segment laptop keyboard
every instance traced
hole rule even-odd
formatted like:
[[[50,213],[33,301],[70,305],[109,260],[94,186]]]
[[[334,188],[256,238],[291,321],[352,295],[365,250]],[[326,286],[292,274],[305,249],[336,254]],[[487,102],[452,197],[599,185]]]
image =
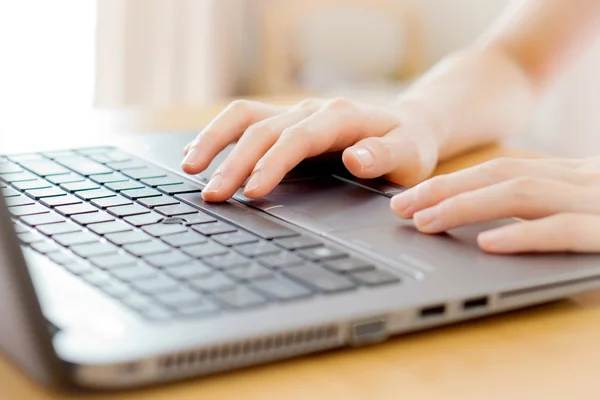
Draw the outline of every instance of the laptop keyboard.
[[[226,207],[211,207],[196,200],[202,187],[168,171],[109,147],[0,157],[0,186],[22,245],[46,256],[59,265],[148,319],[161,320],[191,317],[206,317],[235,310],[252,308],[276,303],[400,283],[398,275],[349,254],[342,249],[301,233],[262,217]]]

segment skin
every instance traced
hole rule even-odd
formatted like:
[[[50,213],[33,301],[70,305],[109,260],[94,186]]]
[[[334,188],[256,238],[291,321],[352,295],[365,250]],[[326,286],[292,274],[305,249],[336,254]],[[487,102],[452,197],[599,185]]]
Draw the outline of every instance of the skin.
[[[600,2],[596,0],[515,0],[494,24],[472,45],[443,59],[390,105],[383,107],[354,102],[347,99],[308,99],[294,106],[284,107],[249,101],[235,101],[220,113],[184,150],[183,170],[191,175],[202,172],[222,149],[233,142],[238,144],[214,174],[203,193],[206,201],[226,201],[250,177],[244,188],[246,197],[258,198],[269,193],[293,167],[306,158],[333,151],[342,151],[343,162],[350,172],[360,178],[385,177],[413,188],[391,199],[392,210],[401,218],[413,218],[417,228],[424,233],[439,233],[462,225],[507,217],[522,217],[527,221],[480,234],[479,245],[484,251],[502,253],[566,251],[600,252],[600,241],[594,240],[600,232],[600,207],[594,204],[600,193],[600,159],[497,160],[459,172],[427,180],[438,162],[475,147],[515,134],[522,128],[541,94],[572,62],[592,37],[600,32]]]

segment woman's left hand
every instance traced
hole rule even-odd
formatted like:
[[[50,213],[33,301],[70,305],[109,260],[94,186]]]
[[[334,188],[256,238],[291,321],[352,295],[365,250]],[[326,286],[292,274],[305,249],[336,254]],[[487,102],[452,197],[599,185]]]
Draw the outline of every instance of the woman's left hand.
[[[495,253],[554,252],[600,252],[600,157],[584,159],[498,159],[454,173],[435,177],[394,197],[391,204],[395,213],[402,218],[413,218],[417,229],[425,233],[439,233],[464,225],[504,218],[514,217],[526,220],[480,233],[478,240],[479,246],[485,251]]]

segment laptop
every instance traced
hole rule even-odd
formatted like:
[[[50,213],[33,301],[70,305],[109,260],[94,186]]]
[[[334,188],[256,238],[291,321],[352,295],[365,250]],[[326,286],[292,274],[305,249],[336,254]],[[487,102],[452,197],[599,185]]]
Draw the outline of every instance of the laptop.
[[[475,245],[476,232],[508,221],[467,227],[431,237],[417,233],[410,221],[399,221],[389,210],[389,198],[404,189],[387,181],[354,179],[342,167],[338,158],[308,160],[292,171],[274,191],[263,199],[251,200],[238,193],[230,201],[219,204],[204,203],[200,195],[207,178],[229,150],[223,152],[204,175],[188,176],[180,172],[181,148],[194,136],[193,132],[143,136],[115,145],[3,155],[0,159],[0,344],[2,351],[33,378],[45,384],[103,390],[136,387],[204,375],[337,348],[381,342],[394,335],[444,325],[550,301],[600,286],[600,256],[575,254],[507,256],[483,254]]]

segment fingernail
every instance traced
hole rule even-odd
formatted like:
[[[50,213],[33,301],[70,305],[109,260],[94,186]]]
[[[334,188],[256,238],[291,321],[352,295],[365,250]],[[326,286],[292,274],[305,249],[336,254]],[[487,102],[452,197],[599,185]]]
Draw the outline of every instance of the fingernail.
[[[435,206],[416,213],[413,218],[417,229],[423,232],[431,232],[436,230],[436,222],[439,216],[439,207]]]
[[[251,176],[246,186],[244,191],[247,192],[253,191],[257,189],[260,185],[262,177],[262,171],[260,170],[256,170]]]
[[[217,173],[218,174],[213,175],[206,187],[204,188],[203,192],[219,192],[217,191],[221,188],[222,178],[221,174]]]
[[[355,148],[350,150],[352,151],[352,152],[358,161],[360,165],[361,169],[361,171],[370,168],[374,165],[375,160],[371,153],[367,150],[363,148]]]
[[[192,147],[188,152],[186,156],[182,161],[182,165],[188,165],[192,166],[198,163],[199,161],[200,155],[197,149],[193,147]]]
[[[403,193],[395,196],[391,199],[391,206],[393,210],[397,213],[401,214],[401,216],[409,215],[411,205],[414,203],[412,193],[411,191],[407,191]]]
[[[506,236],[505,232],[501,229],[493,229],[495,230],[486,231],[479,234],[477,240],[480,247],[486,250],[497,251],[501,251],[506,249],[505,242]]]

